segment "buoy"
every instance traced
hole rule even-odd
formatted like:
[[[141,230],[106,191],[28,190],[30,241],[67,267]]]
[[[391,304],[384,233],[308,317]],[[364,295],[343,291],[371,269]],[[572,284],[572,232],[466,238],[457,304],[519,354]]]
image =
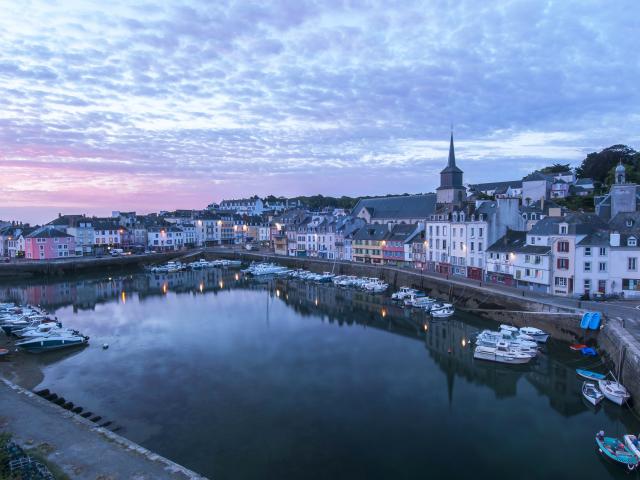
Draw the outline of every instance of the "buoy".
[[[105,342],[102,346],[103,349],[105,350],[109,348],[109,345],[106,343]]]

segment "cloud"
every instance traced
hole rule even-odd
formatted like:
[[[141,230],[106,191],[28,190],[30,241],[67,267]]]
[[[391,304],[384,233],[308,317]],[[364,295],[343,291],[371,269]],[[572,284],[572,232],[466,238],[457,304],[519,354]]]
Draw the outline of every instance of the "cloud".
[[[601,1],[536,2],[415,1],[237,2],[180,1],[133,6],[126,2],[111,3],[107,10],[100,2],[73,2],[64,5],[35,0],[29,7],[15,1],[4,6],[0,30],[0,167],[10,168],[13,176],[1,175],[0,188],[15,192],[15,180],[38,186],[8,197],[4,205],[27,205],[31,194],[48,203],[83,206],[86,197],[75,192],[79,184],[104,188],[104,203],[128,201],[154,208],[199,207],[225,196],[257,194],[358,194],[433,190],[446,156],[449,124],[454,123],[459,161],[468,182],[494,180],[492,172],[509,163],[509,175],[525,175],[529,169],[556,161],[578,163],[585,154],[619,142],[638,146],[640,118],[630,106],[639,104],[637,52],[640,46],[633,19],[640,11],[637,1],[627,0],[612,6]],[[128,186],[126,196],[108,192],[112,181]],[[146,184],[171,180],[157,193]],[[68,182],[55,181],[58,170],[66,173]]]

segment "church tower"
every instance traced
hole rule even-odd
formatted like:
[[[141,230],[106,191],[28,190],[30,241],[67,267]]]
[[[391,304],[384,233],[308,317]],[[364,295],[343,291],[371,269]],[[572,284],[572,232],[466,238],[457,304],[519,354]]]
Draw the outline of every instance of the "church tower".
[[[463,184],[463,171],[456,166],[453,137],[453,133],[451,133],[449,154],[447,166],[440,172],[440,185],[437,189],[437,204],[450,204],[460,207],[466,199],[466,189]]]

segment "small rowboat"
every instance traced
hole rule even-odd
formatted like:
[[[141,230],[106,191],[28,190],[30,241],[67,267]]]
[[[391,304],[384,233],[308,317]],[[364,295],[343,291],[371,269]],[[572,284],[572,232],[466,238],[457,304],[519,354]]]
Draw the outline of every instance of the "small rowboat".
[[[581,352],[583,356],[597,356],[597,351],[593,348],[589,347],[581,349]]]
[[[576,351],[580,351],[585,348],[587,348],[587,345],[585,344],[575,344],[568,347],[572,350]]]
[[[584,381],[582,388],[582,393],[585,399],[594,406],[597,406],[604,398],[603,394],[597,387],[595,383],[591,382]]]
[[[9,350],[8,349],[0,348],[0,357],[5,356],[9,354]]]
[[[576,373],[580,376],[589,380],[603,380],[607,377],[606,376],[602,374],[586,370],[578,369],[576,369]]]
[[[628,470],[634,470],[638,464],[638,459],[619,439],[611,437],[605,437],[602,431],[596,435],[596,442],[598,446],[599,452],[609,459],[626,466]]]

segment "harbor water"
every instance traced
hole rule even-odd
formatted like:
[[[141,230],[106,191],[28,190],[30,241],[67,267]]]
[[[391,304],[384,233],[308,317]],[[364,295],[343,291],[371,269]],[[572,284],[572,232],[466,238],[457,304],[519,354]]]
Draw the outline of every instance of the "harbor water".
[[[606,373],[599,359],[584,359],[564,343],[551,340],[530,366],[507,366],[474,360],[472,339],[479,330],[498,326],[460,311],[450,319],[432,320],[425,313],[402,309],[390,301],[389,294],[373,295],[356,290],[283,279],[251,280],[235,269],[210,269],[163,274],[135,272],[109,277],[81,277],[46,283],[28,282],[0,285],[0,299],[43,305],[67,327],[75,328],[92,337],[87,348],[36,355],[20,354],[13,361],[34,364],[42,373],[33,389],[47,389],[119,426],[120,434],[199,473],[215,479],[353,479],[470,478],[478,479],[629,478],[624,470],[603,460],[596,451],[594,436],[599,429],[614,436],[640,431],[632,412],[605,400],[597,410],[584,403],[575,369],[587,367]]]

